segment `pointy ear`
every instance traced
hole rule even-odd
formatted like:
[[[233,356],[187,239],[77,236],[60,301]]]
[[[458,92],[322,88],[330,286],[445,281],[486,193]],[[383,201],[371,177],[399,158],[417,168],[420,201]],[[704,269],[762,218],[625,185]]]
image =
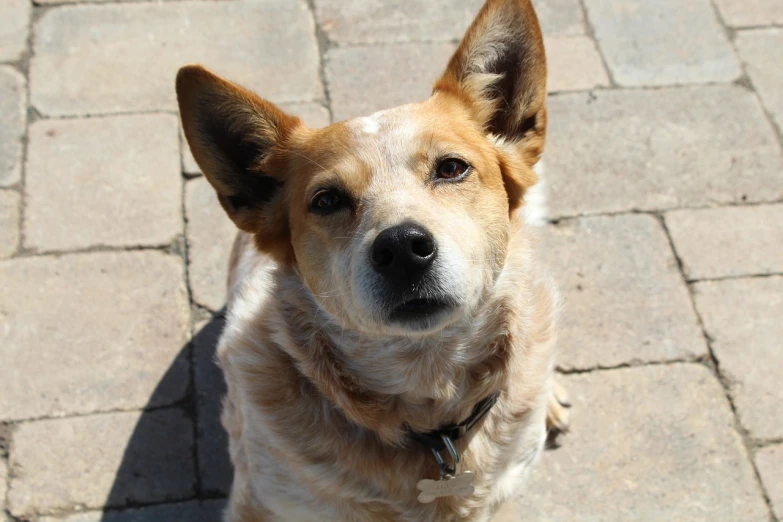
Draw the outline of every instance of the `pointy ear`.
[[[180,68],[176,81],[176,89],[184,132],[194,157],[207,179],[216,191],[221,205],[239,229],[255,234],[258,246],[273,253],[290,247],[287,219],[282,194],[285,175],[280,165],[286,142],[292,131],[301,124],[299,119],[285,114],[275,106],[245,89],[214,74],[200,66],[191,65]]]
[[[469,107],[476,120],[485,127],[486,132],[517,146],[528,166],[535,164],[543,150],[546,125],[546,60],[542,36],[538,20],[530,0],[488,0],[468,30],[442,77],[435,83],[434,91],[455,94]]]

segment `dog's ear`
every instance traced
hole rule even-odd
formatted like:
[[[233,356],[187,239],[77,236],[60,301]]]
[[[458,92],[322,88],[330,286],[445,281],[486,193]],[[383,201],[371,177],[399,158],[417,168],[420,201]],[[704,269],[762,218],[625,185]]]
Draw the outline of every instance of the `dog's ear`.
[[[452,58],[443,76],[435,83],[434,93],[443,92],[458,96],[471,110],[476,120],[483,125],[487,133],[492,134],[508,143],[516,143],[529,167],[536,163],[543,149],[546,125],[546,60],[542,36],[538,20],[530,0],[488,0],[479,13]]]
[[[286,141],[294,129],[302,124],[299,119],[285,114],[275,106],[247,90],[212,73],[200,66],[191,65],[180,68],[176,81],[176,89],[184,132],[194,157],[207,179],[216,191],[221,205],[239,229],[255,234],[259,245],[272,253],[290,247],[287,219],[281,190],[285,181],[280,159],[284,154]]]

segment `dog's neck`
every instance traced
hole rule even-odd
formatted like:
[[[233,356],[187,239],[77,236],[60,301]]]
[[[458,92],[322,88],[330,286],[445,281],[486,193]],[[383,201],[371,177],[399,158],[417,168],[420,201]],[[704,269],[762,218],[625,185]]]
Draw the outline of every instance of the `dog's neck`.
[[[505,388],[508,377],[507,369],[514,350],[527,345],[523,325],[529,323],[529,318],[518,316],[526,307],[517,306],[518,299],[525,299],[525,289],[530,287],[530,273],[519,266],[526,259],[515,259],[508,262],[493,288],[487,291],[479,310],[432,335],[412,338],[369,335],[342,326],[321,310],[313,296],[305,289],[293,271],[278,271],[278,277],[291,279],[281,287],[298,289],[282,296],[284,308],[280,317],[286,324],[285,333],[292,341],[287,345],[299,371],[328,401],[338,406],[349,420],[375,432],[388,443],[400,443],[408,430],[429,431],[443,424],[462,421],[469,416],[475,404],[488,396]]]

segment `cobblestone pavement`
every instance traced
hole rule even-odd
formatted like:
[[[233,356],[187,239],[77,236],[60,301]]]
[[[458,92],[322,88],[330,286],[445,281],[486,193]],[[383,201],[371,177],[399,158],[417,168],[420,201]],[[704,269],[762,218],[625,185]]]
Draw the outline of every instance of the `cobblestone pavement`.
[[[87,522],[216,521],[230,480],[223,433],[217,422],[222,381],[212,361],[224,296],[225,264],[233,229],[182,141],[175,107],[174,76],[179,65],[198,61],[255,90],[316,126],[424,97],[482,0],[234,0],[214,1],[0,0],[0,475],[0,519]],[[573,429],[559,449],[545,453],[524,495],[505,506],[497,521],[658,520],[783,521],[783,211],[783,66],[783,2],[778,0],[537,0],[550,62],[550,128],[546,155],[551,224],[545,228],[543,257],[562,286],[565,302],[559,366],[573,402]]]

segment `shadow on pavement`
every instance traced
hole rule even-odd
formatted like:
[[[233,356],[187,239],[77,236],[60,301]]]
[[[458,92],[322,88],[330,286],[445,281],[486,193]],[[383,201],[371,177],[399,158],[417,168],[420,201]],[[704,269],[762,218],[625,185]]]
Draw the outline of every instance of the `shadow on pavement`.
[[[221,399],[225,393],[225,383],[221,371],[214,362],[216,345],[224,324],[222,312],[208,322],[197,327],[196,334],[180,355],[191,359],[194,388],[185,400],[175,406],[146,410],[142,413],[129,440],[106,503],[108,509],[171,503],[175,504],[119,511],[105,511],[100,522],[211,522],[220,520],[220,511],[224,501],[211,499],[221,499],[227,496],[230,486],[232,471],[227,451],[227,437],[219,421]],[[172,371],[173,365],[158,384],[148,404],[161,404],[158,395],[181,384],[171,380],[182,379],[182,372]]]

